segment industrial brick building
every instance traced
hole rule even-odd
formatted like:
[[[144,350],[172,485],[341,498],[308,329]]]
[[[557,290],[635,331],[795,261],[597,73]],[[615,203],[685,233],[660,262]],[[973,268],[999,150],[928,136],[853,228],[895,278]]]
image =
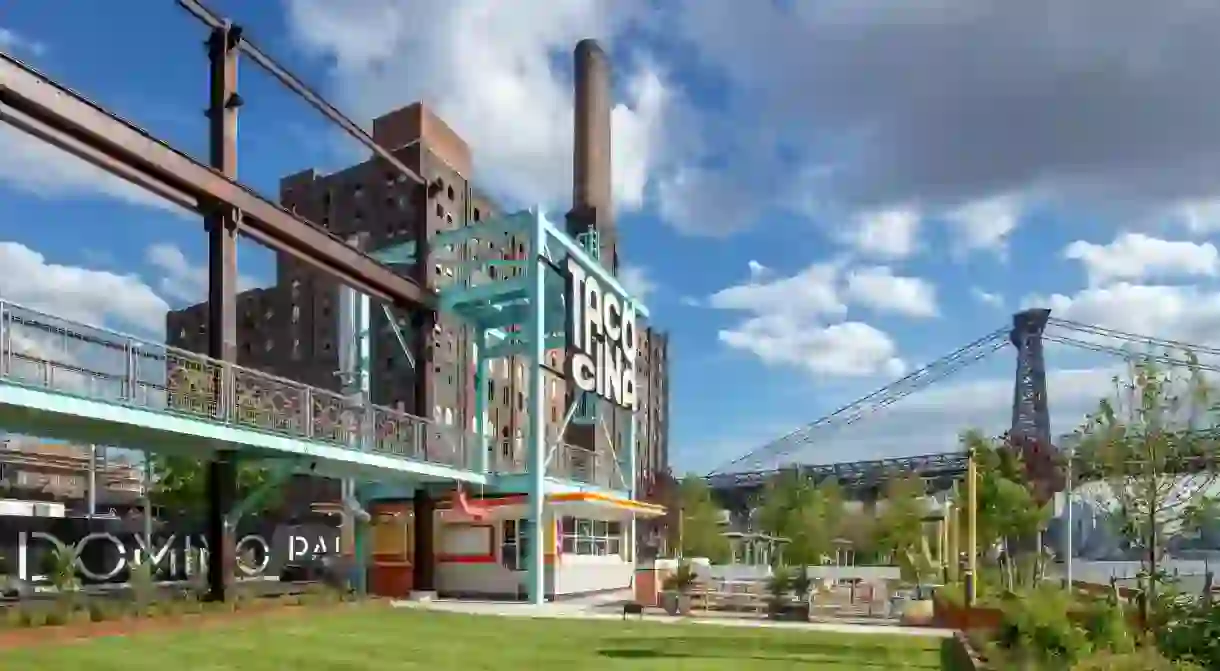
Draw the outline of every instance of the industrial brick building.
[[[376,157],[328,176],[309,169],[281,179],[281,204],[366,250],[375,250],[496,217],[496,205],[471,186],[473,158],[465,141],[424,105],[416,103],[373,120],[373,138],[426,180],[427,186],[414,185]],[[524,457],[526,364],[512,357],[494,362],[485,391],[474,389],[470,335],[460,323],[442,316],[433,326],[420,316],[399,312],[394,315],[412,347],[431,347],[432,365],[421,378],[406,359],[382,313],[373,312],[372,402],[412,412],[421,391],[431,399],[433,421],[473,428],[476,392],[488,395],[485,409],[493,467],[505,471]],[[338,284],[286,255],[277,259],[275,286],[243,292],[238,298],[238,364],[318,387],[339,389]],[[649,492],[651,479],[668,467],[668,337],[662,332],[644,330],[637,361],[641,419],[636,432],[639,492]],[[167,314],[167,336],[169,345],[196,352],[206,351],[206,303]],[[548,381],[548,435],[558,439],[569,397],[561,372]],[[616,269],[620,260],[613,222],[597,217],[602,263]],[[595,449],[600,434],[574,425],[565,432],[565,442],[578,448]],[[555,372],[563,371],[563,351],[552,350],[547,363]],[[431,286],[445,282],[439,265],[426,272]],[[507,260],[523,250],[515,239],[500,251]],[[575,211],[569,218],[571,228],[587,217]]]

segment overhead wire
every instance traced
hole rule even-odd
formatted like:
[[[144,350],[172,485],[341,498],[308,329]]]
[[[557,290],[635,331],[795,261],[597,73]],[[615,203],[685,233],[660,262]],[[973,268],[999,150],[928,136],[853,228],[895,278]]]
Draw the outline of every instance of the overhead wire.
[[[809,445],[818,436],[852,424],[883,409],[912,394],[953,375],[961,370],[986,358],[1006,346],[1009,329],[1005,327],[991,332],[897,380],[837,409],[817,420],[764,445],[710,472],[709,476],[725,474],[732,469],[761,468]]]

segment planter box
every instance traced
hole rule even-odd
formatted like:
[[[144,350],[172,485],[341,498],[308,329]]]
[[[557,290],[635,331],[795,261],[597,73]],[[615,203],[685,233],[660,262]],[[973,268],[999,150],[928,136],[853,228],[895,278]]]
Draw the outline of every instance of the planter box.
[[[781,621],[787,621],[808,622],[810,617],[810,605],[808,601],[802,600],[783,600],[779,601],[773,601],[768,604],[768,615],[770,619]]]
[[[904,603],[900,617],[902,624],[910,626],[932,626],[936,621],[935,606],[933,601],[929,600],[911,600]]]
[[[932,624],[938,627],[966,631],[973,629],[994,629],[999,627],[1003,617],[1003,612],[1000,608],[986,607],[978,607],[968,608],[951,602],[939,596],[933,595],[933,613]]]
[[[673,591],[664,591],[659,594],[658,601],[660,606],[664,609],[666,613],[672,616],[687,616],[691,614],[692,608],[692,599],[690,595]]]
[[[931,623],[938,627],[966,631],[979,629],[988,630],[998,629],[1005,614],[1000,607],[980,607],[968,608],[951,602],[938,596],[933,596],[934,616]],[[1129,609],[1124,613],[1128,622],[1135,629],[1142,629],[1142,623],[1137,609]],[[1086,612],[1076,610],[1069,612],[1069,617],[1078,624],[1082,623],[1087,616]]]

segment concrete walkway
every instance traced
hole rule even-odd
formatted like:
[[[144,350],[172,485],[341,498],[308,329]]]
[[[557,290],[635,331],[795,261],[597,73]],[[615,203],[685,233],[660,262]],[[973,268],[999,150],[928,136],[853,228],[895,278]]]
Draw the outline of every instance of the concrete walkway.
[[[395,601],[391,604],[396,607],[456,613],[511,617],[566,619],[571,618],[618,621],[622,619],[621,612],[606,612],[604,604],[576,603],[550,603],[539,606],[524,603],[454,600],[437,600],[433,601]],[[674,617],[666,615],[646,614],[641,620],[661,625],[672,624],[691,624],[717,626],[758,627],[834,633],[892,635],[945,638],[953,636],[952,630],[918,627],[908,627],[883,623],[780,622],[768,620],[725,617]],[[628,616],[628,621],[639,621],[636,616]]]

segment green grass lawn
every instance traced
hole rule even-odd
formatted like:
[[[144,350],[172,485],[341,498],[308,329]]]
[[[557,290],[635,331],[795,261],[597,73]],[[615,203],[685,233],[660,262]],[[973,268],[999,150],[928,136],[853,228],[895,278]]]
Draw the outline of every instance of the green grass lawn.
[[[518,670],[543,671],[599,669],[641,671],[687,669],[714,671],[803,668],[832,669],[941,669],[941,640],[910,637],[808,633],[787,629],[637,622],[511,618],[372,608],[349,612],[327,611],[316,614],[243,619],[193,630],[138,633],[128,638],[107,638],[30,648],[0,651],[0,670],[27,671],[38,669],[79,669],[83,671],[351,671],[390,669],[428,669],[432,671]]]

